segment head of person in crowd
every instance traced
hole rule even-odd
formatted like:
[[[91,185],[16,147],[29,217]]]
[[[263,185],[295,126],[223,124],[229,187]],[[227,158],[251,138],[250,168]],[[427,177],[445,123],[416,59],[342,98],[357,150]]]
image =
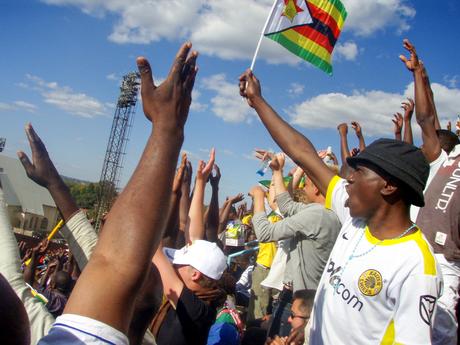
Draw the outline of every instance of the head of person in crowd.
[[[56,290],[61,293],[68,297],[70,294],[72,286],[72,279],[68,272],[62,271],[57,271],[53,276],[50,283],[50,288],[54,290]]]
[[[372,143],[356,157],[347,158],[348,165],[353,168],[347,178],[348,185],[347,190],[349,197],[346,203],[352,217],[358,217],[368,220],[380,207],[402,205],[407,211],[410,205],[424,206],[424,199],[423,192],[429,173],[429,166],[422,151],[418,148],[405,142],[392,139],[378,139]]]
[[[164,249],[167,257],[172,263],[178,275],[188,289],[194,292],[206,291],[217,287],[217,282],[222,276],[227,267],[226,258],[221,249],[214,243],[203,240],[196,240],[191,244],[177,250],[169,248]]]
[[[302,290],[298,290],[293,294],[291,310],[291,313],[287,321],[291,324],[292,329],[304,327],[309,320],[313,305],[316,290],[304,289]]]
[[[302,199],[308,201],[305,203],[317,203],[324,204],[325,200],[325,196],[322,194],[320,190],[306,174],[305,177],[304,187],[300,190],[304,192],[304,199]],[[334,174],[338,174],[338,169],[337,165],[327,165],[330,171],[331,170]]]
[[[305,203],[306,204],[310,203],[310,202],[304,190],[302,189],[294,189],[293,192],[293,200],[297,202]]]
[[[459,138],[456,134],[451,131],[444,129],[435,130],[440,142],[441,148],[448,154],[453,150],[456,145],[460,144],[460,142]]]
[[[27,313],[22,302],[18,297],[5,278],[0,273],[0,321],[2,330],[0,333],[0,344],[23,345],[30,345],[30,327]]]

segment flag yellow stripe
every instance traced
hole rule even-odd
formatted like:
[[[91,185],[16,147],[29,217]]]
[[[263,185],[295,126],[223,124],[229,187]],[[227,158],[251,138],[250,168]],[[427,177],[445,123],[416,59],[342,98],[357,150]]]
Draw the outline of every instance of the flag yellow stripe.
[[[294,30],[287,30],[283,32],[282,31],[282,35],[290,41],[295,44],[302,47],[302,48],[311,52],[321,59],[325,61],[330,64],[331,58],[331,54],[323,47],[310,39],[303,36],[298,33]]]
[[[336,21],[338,29],[342,29],[347,14],[345,10],[341,11],[331,2],[327,0],[308,0],[308,2],[310,2],[314,5],[330,15]]]

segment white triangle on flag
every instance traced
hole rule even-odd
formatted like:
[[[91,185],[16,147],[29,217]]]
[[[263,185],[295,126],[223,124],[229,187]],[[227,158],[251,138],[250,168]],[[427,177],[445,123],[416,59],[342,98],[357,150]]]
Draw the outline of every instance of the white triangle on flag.
[[[309,24],[313,22],[313,21],[308,8],[306,4],[306,0],[290,0],[286,1],[282,0],[278,0],[276,5],[275,5],[263,35],[267,35],[286,30],[292,27],[297,26]],[[286,10],[285,10],[287,6],[292,6],[297,5],[302,11],[297,12],[294,17],[290,18],[286,14]]]

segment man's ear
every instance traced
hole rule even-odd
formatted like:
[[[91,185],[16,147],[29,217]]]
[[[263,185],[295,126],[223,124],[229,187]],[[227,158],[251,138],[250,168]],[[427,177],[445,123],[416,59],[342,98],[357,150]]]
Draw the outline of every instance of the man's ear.
[[[388,197],[394,195],[398,190],[399,192],[399,187],[394,184],[391,180],[385,180],[384,185],[380,191],[381,195],[385,197]]]
[[[193,268],[192,271],[191,275],[191,279],[193,282],[197,282],[201,279],[202,275],[203,274],[199,271]]]

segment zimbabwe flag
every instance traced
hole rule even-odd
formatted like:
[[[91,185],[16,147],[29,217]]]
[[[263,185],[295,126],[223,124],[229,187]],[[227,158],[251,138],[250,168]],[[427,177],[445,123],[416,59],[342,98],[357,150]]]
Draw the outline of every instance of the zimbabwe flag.
[[[348,13],[340,0],[277,0],[270,15],[268,22],[264,31],[265,36],[279,43],[294,54],[307,61],[329,74],[332,74],[331,54],[339,36]]]

